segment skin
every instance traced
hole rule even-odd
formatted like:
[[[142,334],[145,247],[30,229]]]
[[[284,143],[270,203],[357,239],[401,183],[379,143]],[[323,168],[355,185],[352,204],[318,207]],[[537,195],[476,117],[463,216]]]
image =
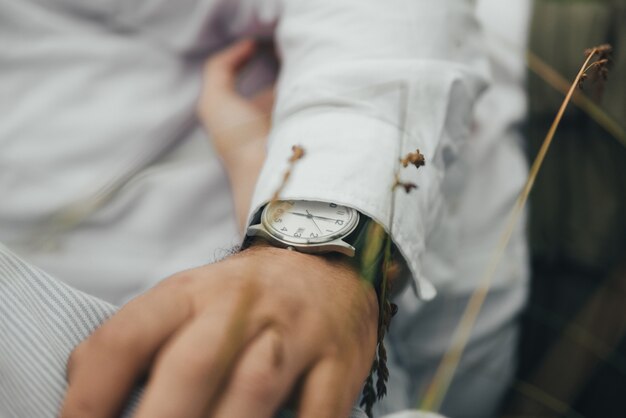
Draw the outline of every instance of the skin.
[[[334,418],[347,416],[369,372],[377,340],[378,306],[375,290],[361,279],[347,259],[340,255],[313,256],[277,248],[258,242],[249,249],[216,263],[185,271],[166,279],[154,288],[127,304],[74,350],[68,364],[68,388],[60,414],[62,418],[89,417],[94,418],[117,417],[136,382],[147,375],[147,386],[135,416],[140,418],[201,417],[232,418],[270,418],[285,404],[296,410],[298,418]],[[208,130],[227,132],[221,124],[226,119],[210,115],[216,108],[229,109],[229,114],[248,117],[250,109],[258,109],[255,101],[241,98],[234,89],[235,74],[252,52],[253,46],[246,40],[219,54],[206,65],[216,91],[204,96],[199,108]],[[251,150],[267,136],[268,124],[265,130],[255,129],[245,134],[220,135],[216,145],[235,184],[246,164],[229,165],[235,155],[227,152],[229,140],[258,135],[259,141],[248,142]],[[249,183],[236,183],[241,197],[237,204],[246,206],[255,179],[246,178]],[[250,151],[249,157],[259,159],[257,151]],[[216,100],[211,105],[203,100]]]
[[[236,91],[236,84],[239,73],[252,57],[255,51],[255,44],[249,40],[244,40],[214,56],[205,64],[203,89],[197,108],[197,112],[212,141],[214,147],[221,158],[229,178],[238,222],[242,231],[246,225],[250,202],[257,178],[263,165],[267,140],[270,128],[271,113],[274,101],[274,87],[270,86],[260,91],[252,98],[244,98]]]

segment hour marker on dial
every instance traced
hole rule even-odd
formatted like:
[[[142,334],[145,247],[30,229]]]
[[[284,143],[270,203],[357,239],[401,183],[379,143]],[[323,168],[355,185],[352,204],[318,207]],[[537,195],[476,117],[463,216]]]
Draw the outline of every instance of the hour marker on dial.
[[[333,203],[309,201],[276,201],[268,204],[263,213],[262,222],[270,234],[287,243],[296,244],[320,244],[336,240],[344,237],[354,230],[358,222],[359,217],[357,212],[350,208]]]

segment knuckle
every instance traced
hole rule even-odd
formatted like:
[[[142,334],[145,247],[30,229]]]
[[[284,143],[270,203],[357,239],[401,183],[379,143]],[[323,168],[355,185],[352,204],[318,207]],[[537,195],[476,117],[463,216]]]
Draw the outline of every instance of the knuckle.
[[[90,352],[95,347],[102,349],[120,348],[121,349],[129,344],[129,335],[124,331],[124,327],[117,327],[106,324],[105,325],[97,329],[85,343],[86,348],[85,351]]]
[[[282,308],[286,315],[287,315],[291,318],[295,318],[299,316],[299,315],[305,308],[303,305],[303,301],[297,298],[295,298],[291,295],[283,294],[278,296],[278,302]]]
[[[96,405],[92,401],[87,398],[75,396],[68,400],[61,413],[59,418],[81,418],[85,417],[96,416],[98,409]]]
[[[263,285],[255,275],[244,274],[240,276],[231,278],[227,287],[223,289],[224,293],[235,297],[238,301],[251,300],[258,300],[264,292],[265,294]]]
[[[239,377],[239,389],[246,398],[256,401],[262,401],[276,393],[277,387],[276,381],[277,377],[276,371],[267,363],[261,363],[253,367],[247,368],[242,370]]]
[[[324,357],[328,359],[339,360],[343,358],[344,356],[344,351],[340,346],[339,344],[332,343],[328,343],[324,348]]]
[[[194,376],[198,374],[202,374],[202,372],[210,369],[213,363],[212,356],[206,355],[202,351],[198,350],[190,350],[184,358],[182,366],[182,370],[186,372],[187,375]]]
[[[88,349],[86,342],[82,342],[77,346],[75,348],[71,353],[68,359],[67,365],[68,371],[68,375],[71,376],[73,371],[83,363],[82,359],[86,356]]]
[[[331,341],[342,337],[339,333],[335,333],[334,321],[329,316],[319,312],[315,312],[314,310],[308,310],[303,316],[303,322],[307,323],[305,332],[311,335],[315,335],[319,338],[326,340],[330,339]]]
[[[171,355],[164,359],[164,368],[173,371],[173,373],[177,374],[182,381],[189,382],[198,382],[203,380],[213,368],[214,364],[213,357],[202,351],[197,349],[193,350],[189,349],[182,352],[178,352],[176,356]]]
[[[105,355],[110,358],[112,358],[117,355],[129,355],[143,336],[139,335],[130,322],[122,322],[118,321],[115,323],[107,323],[95,331],[85,342],[79,353],[79,359],[86,359],[92,356],[98,356]]]
[[[257,343],[256,347],[248,355],[247,362],[245,358],[237,373],[235,379],[238,387],[244,397],[252,401],[259,402],[270,398],[280,392],[280,388],[284,385],[288,366],[285,361],[285,348],[282,342],[281,333],[275,329],[266,332]]]
[[[278,323],[287,328],[291,328],[300,323],[300,320],[305,312],[309,311],[305,301],[287,292],[274,291],[267,294],[267,302],[270,306],[270,310]]]
[[[166,291],[177,291],[182,289],[186,289],[194,283],[195,283],[195,278],[191,272],[182,272],[171,276],[163,280],[157,284],[156,288]]]

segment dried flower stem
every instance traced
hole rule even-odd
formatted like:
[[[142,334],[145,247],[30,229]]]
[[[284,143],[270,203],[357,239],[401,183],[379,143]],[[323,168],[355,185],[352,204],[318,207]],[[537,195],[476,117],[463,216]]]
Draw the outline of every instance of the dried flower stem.
[[[294,145],[292,148],[292,154],[288,161],[289,165],[287,169],[283,175],[283,178],[281,183],[275,192],[272,198],[272,202],[278,200],[291,175],[291,174],[296,163],[298,161],[304,157],[305,153],[304,149],[298,145]]]
[[[391,238],[393,230],[393,222],[395,210],[395,192],[398,187],[404,187],[406,194],[417,188],[416,184],[401,181],[399,175],[400,168],[398,164],[394,173],[394,182],[391,186],[392,195],[389,222],[390,232],[386,235],[381,226],[375,223],[370,223],[366,248],[374,248],[373,254],[380,254],[380,249],[384,247],[382,266],[382,276],[380,286],[378,290],[379,302],[379,320],[377,350],[371,371],[362,392],[361,406],[365,408],[366,414],[371,418],[373,405],[378,400],[385,396],[387,391],[386,386],[389,376],[389,371],[387,367],[387,355],[384,343],[384,338],[389,329],[391,319],[397,312],[397,305],[390,302],[390,296],[393,278],[398,272],[398,267],[392,259],[392,243]],[[398,162],[405,168],[411,163],[418,169],[425,164],[424,156],[417,150],[402,158],[398,158]],[[400,122],[401,130],[400,152],[402,152],[404,140],[407,106],[407,100],[406,90],[401,90],[400,108],[405,110]],[[373,376],[375,372],[377,377],[375,387]]]
[[[584,93],[579,91],[572,95],[571,101],[611,135],[622,145],[626,148],[626,132],[615,119],[614,119]],[[527,51],[527,64],[529,69],[553,88],[566,95],[570,87],[570,83],[558,72],[538,56],[531,51]]]
[[[371,418],[374,403],[386,394],[386,383],[390,374],[387,367],[387,357],[384,345],[384,337],[389,328],[390,321],[395,311],[389,300],[389,294],[391,286],[388,267],[391,260],[391,239],[380,224],[371,221],[367,226],[365,245],[363,251],[362,265],[360,267],[362,279],[376,288],[379,304],[379,312],[377,349],[370,373],[362,392],[361,406],[365,409],[366,414]],[[382,270],[382,277],[380,283],[376,284],[377,279]],[[376,383],[374,386],[374,374],[376,374]],[[382,253],[382,265],[379,261]]]
[[[425,166],[425,158],[423,154],[422,155],[418,148],[415,152],[410,152],[404,157],[399,160],[404,168],[408,167],[409,164],[414,165],[418,169],[423,166]]]
[[[596,47],[591,50],[570,88],[552,124],[532,165],[526,182],[515,204],[498,245],[493,253],[480,284],[472,294],[461,320],[453,336],[451,346],[444,355],[424,398],[420,404],[421,409],[438,411],[441,406],[469,339],[476,320],[488,293],[497,268],[503,256],[535,181],[565,110],[582,78],[590,67],[590,63],[600,49]]]
[[[399,187],[403,188],[405,192],[406,193],[410,193],[412,189],[417,189],[418,187],[415,183],[402,181],[397,174],[396,176],[395,174],[394,182],[392,188],[393,192],[394,191]]]

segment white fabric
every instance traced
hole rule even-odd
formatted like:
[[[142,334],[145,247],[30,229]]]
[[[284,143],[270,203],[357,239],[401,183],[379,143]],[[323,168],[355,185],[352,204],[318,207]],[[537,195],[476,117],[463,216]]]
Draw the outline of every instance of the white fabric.
[[[0,170],[0,240],[45,270],[74,287],[118,305],[172,273],[214,260],[239,241],[224,173],[194,115],[195,102],[200,90],[202,62],[208,53],[229,42],[229,35],[211,21],[229,12],[220,1],[113,1],[85,2],[78,0],[0,0]],[[85,214],[87,218],[76,225],[69,222]]]
[[[439,364],[442,354],[450,345],[452,334],[459,322],[473,290],[481,279],[491,254],[496,247],[513,204],[523,184],[527,170],[517,126],[523,121],[526,105],[524,86],[525,67],[524,60],[531,4],[529,0],[480,0],[478,4],[478,17],[483,29],[492,75],[490,87],[475,105],[472,134],[462,148],[458,158],[447,172],[442,184],[443,198],[441,221],[429,237],[423,260],[423,273],[432,280],[438,291],[437,299],[426,303],[417,299],[408,289],[399,298],[400,309],[392,324],[389,337],[391,376],[389,396],[377,410],[380,414],[418,405]],[[495,276],[491,291],[486,299],[441,410],[444,415],[456,418],[492,417],[512,381],[516,363],[517,331],[517,317],[526,300],[528,279],[527,252],[523,220],[515,232]]]
[[[390,2],[351,0],[327,0],[319,2],[286,2],[277,32],[278,45],[283,54],[281,79],[267,161],[254,196],[253,213],[270,199],[280,184],[293,145],[300,144],[307,154],[297,164],[282,194],[282,198],[332,201],[357,208],[385,226],[404,255],[413,274],[419,295],[426,300],[434,297],[435,290],[422,274],[423,256],[427,235],[432,229],[441,204],[441,183],[446,169],[443,154],[453,159],[460,145],[468,136],[472,104],[483,86],[480,76],[486,73],[480,34],[470,1],[431,1],[397,0]],[[400,156],[417,149],[426,156],[427,166],[417,172],[413,167],[401,171],[401,177],[418,185],[419,189],[409,194],[399,191],[391,193]]]
[[[292,144],[301,143],[307,152],[286,188],[284,196],[333,200],[353,206],[391,228],[391,187],[398,156],[418,147],[427,157],[427,168],[402,171],[402,177],[421,186],[411,194],[396,193],[393,235],[415,276],[422,298],[434,297],[434,289],[421,275],[425,242],[441,203],[440,186],[444,171],[443,153],[451,157],[468,133],[470,108],[483,84],[479,76],[486,68],[471,0],[317,1],[248,1],[185,0],[174,5],[166,0],[85,3],[77,0],[21,1],[1,0],[2,100],[0,110],[5,116],[0,133],[2,178],[0,188],[6,198],[0,210],[0,239],[74,286],[118,303],[152,285],[154,280],[184,268],[211,260],[216,250],[237,242],[224,176],[192,114],[199,87],[200,63],[207,53],[244,34],[270,33],[277,21],[276,38],[283,60],[274,128],[266,166],[255,195],[256,205],[275,191]],[[105,204],[75,227],[50,233],[48,225],[92,208],[94,191],[118,190]]]

